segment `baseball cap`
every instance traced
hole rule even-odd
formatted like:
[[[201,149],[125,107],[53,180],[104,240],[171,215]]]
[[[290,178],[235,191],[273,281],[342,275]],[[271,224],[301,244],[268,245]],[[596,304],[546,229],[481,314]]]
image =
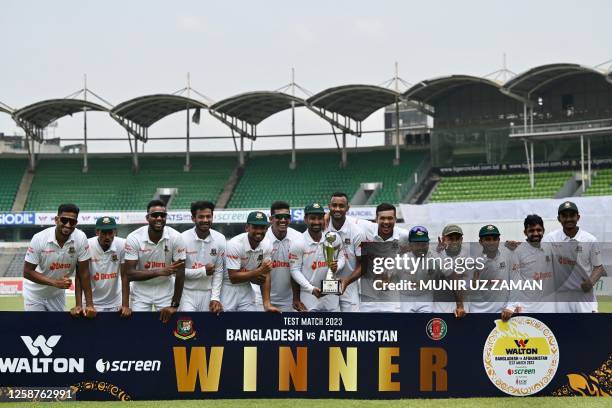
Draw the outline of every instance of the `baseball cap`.
[[[578,208],[575,203],[574,203],[570,201],[567,201],[563,203],[558,207],[558,213],[560,213],[564,211],[573,211],[578,212]]]
[[[267,217],[263,212],[259,211],[250,212],[247,218],[247,224],[265,226],[269,226],[268,222]]]
[[[453,234],[458,234],[463,235],[463,233],[462,228],[455,224],[450,224],[446,226],[445,226],[442,232],[442,236],[447,236]]]
[[[408,238],[409,242],[429,242],[428,230],[424,227],[420,226],[414,226],[409,232],[409,236]]]
[[[115,219],[112,217],[105,216],[97,219],[96,224],[96,230],[100,230],[104,231],[116,229],[117,225]]]
[[[320,214],[324,216],[325,212],[321,204],[314,202],[316,203],[312,203],[305,206],[304,213],[305,215],[312,214]]]
[[[498,236],[501,234],[500,233],[497,227],[493,225],[489,224],[482,227],[479,232],[479,237],[490,236]]]

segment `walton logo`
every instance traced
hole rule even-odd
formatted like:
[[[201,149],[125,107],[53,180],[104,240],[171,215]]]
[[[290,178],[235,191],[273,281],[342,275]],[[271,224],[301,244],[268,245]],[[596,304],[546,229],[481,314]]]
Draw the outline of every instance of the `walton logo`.
[[[29,352],[35,358],[0,358],[0,373],[65,373],[84,372],[84,358],[49,358],[62,335],[53,335],[48,338],[40,335],[33,340],[31,336],[20,336]],[[42,352],[43,357],[37,358]]]
[[[46,340],[44,336],[40,335],[34,340],[29,336],[21,336],[21,338],[28,349],[32,356],[37,356],[41,350],[45,356],[50,356],[53,351],[53,347],[58,343],[61,338],[61,335],[52,335]]]
[[[524,348],[525,348],[527,344],[529,341],[529,339],[515,339],[514,341],[517,346],[517,347]]]

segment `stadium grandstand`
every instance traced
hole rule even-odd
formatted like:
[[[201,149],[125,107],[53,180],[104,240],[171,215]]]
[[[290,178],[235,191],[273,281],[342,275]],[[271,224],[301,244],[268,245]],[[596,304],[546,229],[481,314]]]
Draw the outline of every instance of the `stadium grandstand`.
[[[22,149],[3,154],[0,163],[0,207],[1,211],[52,212],[60,201],[76,201],[84,211],[141,211],[151,198],[165,197],[171,209],[187,209],[192,199],[205,198],[214,201],[220,209],[267,208],[272,200],[285,199],[297,208],[312,200],[323,200],[336,190],[346,191],[353,206],[371,206],[384,202],[416,204],[608,195],[612,193],[612,79],[607,71],[577,64],[561,63],[538,66],[503,80],[459,74],[422,80],[400,93],[398,75],[385,86],[349,85],[329,88],[303,99],[293,95],[296,88],[273,91],[249,92],[213,102],[197,91],[147,95],[112,106],[103,100],[98,103],[75,97],[37,102],[19,109],[3,108],[1,113],[10,115],[26,134],[23,144],[9,136],[11,146],[21,145]],[[237,142],[235,152],[213,153],[186,151],[184,155],[139,153],[138,144],[149,143],[148,128],[168,116],[181,111],[198,124],[201,111],[206,111],[230,129]],[[44,129],[60,118],[85,112],[108,114],[128,133],[131,154],[87,154],[86,127],[82,146],[71,153],[35,153],[44,141]],[[307,109],[333,128],[338,148],[274,151],[245,151],[244,140],[257,141],[257,125],[283,110]],[[378,133],[385,135],[385,147],[347,147],[347,136],[367,137],[369,131],[362,131],[362,121],[385,107],[385,126]],[[291,140],[301,136],[292,125]],[[189,141],[189,122],[184,140]]]

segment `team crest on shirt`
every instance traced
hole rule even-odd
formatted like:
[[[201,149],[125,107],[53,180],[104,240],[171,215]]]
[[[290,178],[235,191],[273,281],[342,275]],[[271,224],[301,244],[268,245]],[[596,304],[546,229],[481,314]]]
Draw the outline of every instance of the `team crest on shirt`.
[[[350,238],[346,238],[344,241],[345,245],[350,245],[351,243],[351,242]]]
[[[263,254],[259,254],[258,258],[256,259],[259,261],[263,261]]]
[[[546,261],[547,263],[551,262],[551,259],[549,255],[546,255]]]
[[[500,262],[499,267],[501,269],[505,268],[506,264],[505,266],[505,262]]]
[[[167,252],[165,253],[169,252],[168,246],[166,244],[164,247],[164,252]]]
[[[580,245],[579,244],[576,248],[576,252],[582,252],[583,250],[582,246]]]
[[[117,254],[112,254],[111,259],[112,262],[117,262],[118,260]]]
[[[193,338],[196,334],[192,318],[179,318],[176,328],[173,332],[174,336],[182,340],[187,340]]]
[[[70,255],[74,255],[76,251],[74,247],[75,246],[71,246],[70,248],[69,246],[68,252]]]
[[[217,249],[215,248],[211,248],[210,255],[212,256],[216,256],[217,254]]]

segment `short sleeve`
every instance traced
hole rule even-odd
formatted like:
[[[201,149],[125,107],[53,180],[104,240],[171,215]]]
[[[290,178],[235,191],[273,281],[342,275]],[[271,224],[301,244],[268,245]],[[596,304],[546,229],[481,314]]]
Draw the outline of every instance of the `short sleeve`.
[[[32,264],[37,265],[40,263],[40,258],[41,248],[39,236],[34,236],[28,248],[27,249],[25,257],[25,261]]]
[[[239,243],[234,241],[229,241],[226,247],[225,256],[226,268],[229,270],[240,270],[240,260]]]
[[[182,235],[178,234],[174,240],[173,247],[173,261],[185,260],[186,258],[186,254],[184,241]]]
[[[136,236],[130,233],[127,238],[125,244],[124,253],[125,251],[124,260],[127,261],[134,261],[138,260],[138,256],[139,244],[138,240]]]
[[[590,257],[590,262],[592,267],[595,267],[600,266],[603,264],[602,260],[601,251],[601,247],[599,243],[600,242],[593,242],[589,245],[591,246],[589,255]]]
[[[78,246],[78,260],[79,262],[83,262],[89,260],[91,257],[89,247],[89,242],[86,237],[87,236],[83,233],[82,232],[79,236],[78,241],[79,239]]]

